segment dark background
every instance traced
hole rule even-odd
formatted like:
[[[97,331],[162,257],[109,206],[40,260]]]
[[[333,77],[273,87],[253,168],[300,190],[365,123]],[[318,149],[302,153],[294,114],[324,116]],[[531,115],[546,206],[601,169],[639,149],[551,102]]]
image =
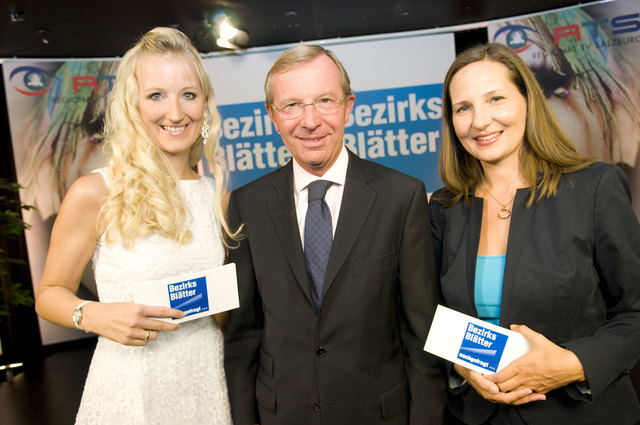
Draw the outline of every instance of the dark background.
[[[249,34],[248,47],[264,46],[325,39],[465,25],[477,26],[487,21],[582,4],[597,3],[593,1],[557,0],[277,0],[124,0],[99,1],[57,0],[0,0],[0,57],[107,57],[120,56],[145,32],[155,26],[174,26],[187,34],[203,54],[217,49],[208,27],[212,16],[224,9],[232,20]]]

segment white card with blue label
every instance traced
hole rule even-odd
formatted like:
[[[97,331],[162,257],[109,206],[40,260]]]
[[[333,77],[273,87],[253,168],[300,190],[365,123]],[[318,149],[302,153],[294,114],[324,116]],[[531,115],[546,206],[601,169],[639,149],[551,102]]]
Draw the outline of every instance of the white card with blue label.
[[[135,285],[133,289],[135,303],[150,305],[165,306],[181,310],[187,314],[182,319],[162,318],[157,319],[172,322],[179,323],[237,308],[239,307],[239,301],[237,283],[236,268],[234,262],[225,265],[202,271],[176,276],[170,278],[146,282],[141,282]]]
[[[521,334],[439,305],[438,306],[423,350],[482,374],[494,374],[528,351],[529,343]]]

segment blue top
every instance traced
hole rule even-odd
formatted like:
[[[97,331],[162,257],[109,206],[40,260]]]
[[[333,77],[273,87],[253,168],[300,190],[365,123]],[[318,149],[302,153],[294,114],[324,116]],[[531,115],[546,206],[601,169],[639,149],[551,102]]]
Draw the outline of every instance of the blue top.
[[[503,279],[506,260],[506,254],[502,255],[490,256],[477,255],[474,295],[476,307],[479,318],[497,325],[499,324]]]

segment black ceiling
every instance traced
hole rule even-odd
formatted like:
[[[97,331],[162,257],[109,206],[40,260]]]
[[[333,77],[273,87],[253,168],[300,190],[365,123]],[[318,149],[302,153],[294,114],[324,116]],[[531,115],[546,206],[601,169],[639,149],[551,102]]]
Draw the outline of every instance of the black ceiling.
[[[463,25],[594,2],[570,0],[301,0],[114,0],[107,1],[49,0],[0,0],[0,58],[17,57],[45,58],[54,57],[106,57],[121,56],[143,32],[155,26],[175,26],[190,36],[200,51],[204,53],[220,50],[215,44],[207,28],[207,20],[222,9],[250,34],[248,47],[272,45],[296,42]]]

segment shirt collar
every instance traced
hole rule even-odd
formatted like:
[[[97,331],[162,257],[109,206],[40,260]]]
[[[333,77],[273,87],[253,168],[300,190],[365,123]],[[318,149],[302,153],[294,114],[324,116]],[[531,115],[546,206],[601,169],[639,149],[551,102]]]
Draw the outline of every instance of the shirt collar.
[[[293,161],[293,167],[294,185],[296,193],[300,192],[308,186],[312,182],[319,179],[331,181],[332,183],[344,186],[346,179],[346,175],[349,157],[345,146],[343,145],[339,155],[334,164],[320,177],[319,177],[308,172],[301,167],[294,158]]]

